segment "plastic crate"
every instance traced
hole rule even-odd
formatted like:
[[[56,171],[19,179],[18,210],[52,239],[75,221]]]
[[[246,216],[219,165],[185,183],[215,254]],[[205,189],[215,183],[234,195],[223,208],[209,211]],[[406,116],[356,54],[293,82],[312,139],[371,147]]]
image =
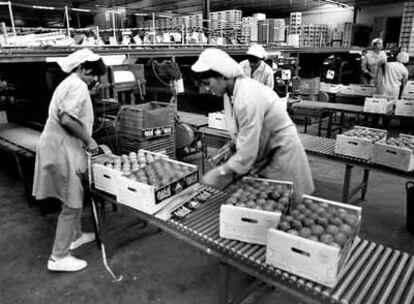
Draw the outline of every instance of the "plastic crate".
[[[175,158],[175,131],[174,112],[173,105],[165,103],[155,102],[151,102],[146,104],[129,106],[125,106],[120,109],[115,122],[115,133],[117,146],[119,153],[126,153],[136,151],[139,149],[144,149],[155,152],[166,152],[168,156]]]

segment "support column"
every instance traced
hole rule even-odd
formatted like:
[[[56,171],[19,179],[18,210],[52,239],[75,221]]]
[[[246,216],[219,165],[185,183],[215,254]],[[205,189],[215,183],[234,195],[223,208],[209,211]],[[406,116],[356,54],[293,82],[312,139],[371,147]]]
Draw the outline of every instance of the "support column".
[[[207,38],[209,38],[210,21],[210,0],[202,0],[203,2],[203,7],[202,16],[203,20],[202,24],[203,28],[203,31]]]

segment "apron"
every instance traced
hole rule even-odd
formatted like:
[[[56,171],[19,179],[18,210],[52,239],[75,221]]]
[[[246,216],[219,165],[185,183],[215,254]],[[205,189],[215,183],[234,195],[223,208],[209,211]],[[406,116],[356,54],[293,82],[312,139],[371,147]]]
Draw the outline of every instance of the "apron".
[[[67,92],[74,85],[87,85],[73,73],[65,79],[57,88],[51,102],[49,109],[49,116],[44,129],[41,135],[37,148],[33,188],[33,194],[38,200],[52,197],[58,199],[69,207],[74,208],[82,208],[83,204],[83,191],[81,175],[85,173],[87,169],[87,158],[83,142],[66,131],[60,123],[59,112],[65,102],[65,96],[68,96]],[[77,118],[84,126],[89,134],[92,134],[93,114],[93,108],[87,88],[85,86],[86,90],[81,90],[81,94],[78,96],[71,95],[72,101],[75,96],[77,106],[80,110]]]
[[[289,181],[294,182],[295,200],[298,202],[303,194],[311,194],[314,190],[314,185],[311,172],[306,153],[303,147],[295,127],[291,126],[278,132],[277,137],[276,145],[273,149],[274,153],[271,153],[263,169],[259,173],[260,176],[270,179]]]

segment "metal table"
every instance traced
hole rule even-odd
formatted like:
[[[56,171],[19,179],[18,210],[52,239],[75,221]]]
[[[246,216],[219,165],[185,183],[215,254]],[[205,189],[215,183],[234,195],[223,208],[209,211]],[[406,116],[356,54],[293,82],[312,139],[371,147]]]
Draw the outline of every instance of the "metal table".
[[[377,170],[386,173],[404,177],[414,177],[414,171],[408,172],[376,164],[368,160],[352,157],[335,153],[335,140],[333,139],[304,134],[300,133],[299,135],[305,150],[308,154],[331,159],[345,164],[345,170],[342,197],[342,202],[347,203],[357,194],[361,191],[361,199],[364,200],[367,190],[369,178],[369,174],[371,169]],[[219,148],[231,139],[228,131],[205,127],[200,129],[202,135],[204,150],[209,146]],[[362,167],[364,171],[362,182],[357,185],[354,189],[351,189],[352,170],[355,166]],[[202,157],[202,163],[204,163],[204,157]]]
[[[0,149],[9,153],[14,157],[17,167],[20,179],[22,180],[26,195],[28,200],[28,204],[31,205],[31,180],[33,176],[33,161],[36,153],[36,149],[40,136],[40,132],[29,128],[24,127],[11,123],[7,123],[3,124],[0,124]]]
[[[178,111],[178,115],[180,119],[180,121],[193,127],[197,128],[203,127],[208,125],[208,117],[204,115],[187,112],[182,111]]]
[[[344,121],[344,114],[347,113],[357,114],[358,124],[360,120],[358,116],[363,115],[366,125],[367,118],[371,116],[387,118],[396,118],[400,119],[406,116],[394,115],[393,111],[385,114],[365,112],[364,110],[364,106],[360,105],[347,104],[341,103],[336,103],[313,101],[303,101],[293,105],[293,109],[323,111],[328,113],[327,137],[331,137],[332,131],[333,121],[334,116],[338,111],[341,115],[339,124],[342,128]]]
[[[354,243],[350,256],[339,278],[337,285],[333,288],[329,288],[265,264],[266,246],[251,244],[219,237],[219,215],[221,203],[227,198],[229,194],[219,193],[212,198],[182,221],[167,220],[163,221],[155,217],[125,206],[129,210],[133,210],[138,216],[182,240],[221,260],[219,285],[220,290],[219,299],[220,304],[229,303],[228,292],[229,284],[229,266],[234,267],[266,283],[295,296],[298,300],[308,303],[338,303],[342,304],[355,303],[373,304],[382,303],[414,303],[414,257],[407,253],[391,249],[378,244],[357,238]],[[97,190],[93,190],[93,195],[97,198],[115,203],[116,201],[114,197]]]

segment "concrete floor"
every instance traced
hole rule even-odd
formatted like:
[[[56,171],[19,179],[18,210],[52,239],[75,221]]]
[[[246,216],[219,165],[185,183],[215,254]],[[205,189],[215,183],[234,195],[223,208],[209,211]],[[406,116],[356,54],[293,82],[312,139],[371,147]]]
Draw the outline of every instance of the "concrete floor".
[[[106,220],[111,265],[116,272],[124,275],[124,281],[114,284],[106,273],[101,261],[101,255],[94,244],[87,245],[75,251],[75,255],[88,261],[89,267],[82,272],[71,274],[63,274],[51,273],[46,270],[46,264],[52,245],[57,215],[56,211],[42,216],[38,207],[29,208],[26,203],[22,185],[18,179],[12,159],[0,153],[1,165],[0,178],[0,303],[138,303],[205,304],[216,303],[218,280],[218,261],[207,254],[164,232],[158,233],[155,227],[150,226],[144,229],[138,229],[139,221],[133,213],[124,210],[114,213],[108,209]],[[405,179],[372,171],[370,179],[367,200],[363,205],[361,236],[366,239],[384,244],[391,247],[414,253],[413,236],[405,230],[405,210],[406,206]],[[316,185],[316,195],[333,200],[340,200],[344,166],[329,160],[309,157]],[[300,303],[291,296],[269,288],[262,288],[246,299],[244,303],[266,304],[271,303]],[[236,270],[232,272],[232,288],[237,291],[250,279]],[[85,231],[91,231],[90,212],[86,210],[83,220]],[[362,170],[355,170],[354,174],[355,178],[362,178]]]

